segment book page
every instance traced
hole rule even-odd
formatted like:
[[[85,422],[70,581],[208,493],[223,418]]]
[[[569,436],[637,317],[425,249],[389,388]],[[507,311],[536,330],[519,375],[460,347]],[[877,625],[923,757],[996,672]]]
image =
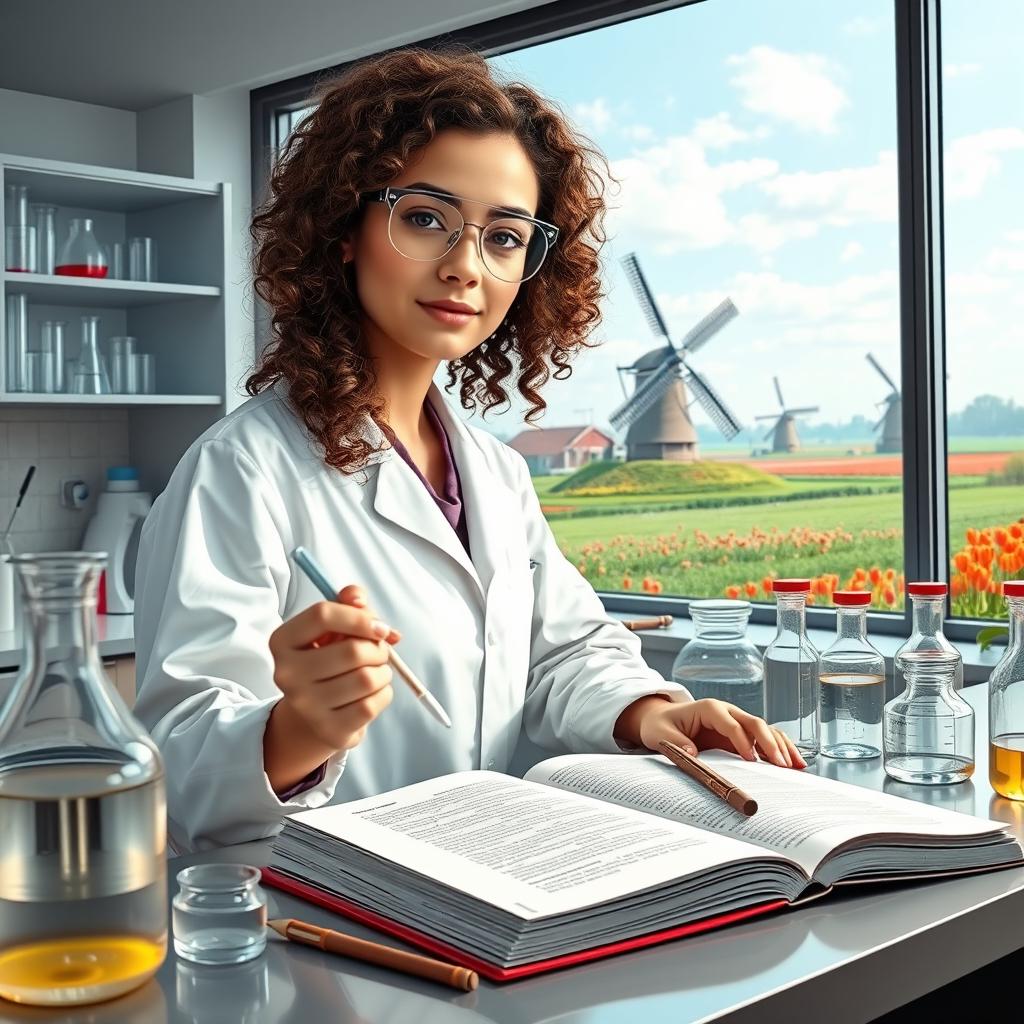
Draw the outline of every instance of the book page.
[[[531,919],[583,908],[736,862],[777,862],[757,847],[680,824],[497,773],[480,771],[459,773],[429,780],[375,797],[294,813],[289,820],[327,833],[518,916]],[[796,870],[788,863],[785,871],[791,876]]]
[[[531,768],[526,778],[662,817],[756,844],[791,858],[811,877],[821,862],[838,846],[860,837],[897,833],[930,836],[975,836],[1002,832],[999,823],[938,808],[761,761],[751,762],[722,751],[703,751],[699,758],[758,802],[758,812],[749,819],[682,772],[661,755],[568,755],[547,760]]]

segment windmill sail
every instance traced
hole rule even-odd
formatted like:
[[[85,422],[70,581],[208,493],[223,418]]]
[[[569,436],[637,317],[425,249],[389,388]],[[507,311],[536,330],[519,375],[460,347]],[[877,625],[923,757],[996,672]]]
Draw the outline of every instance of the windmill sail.
[[[612,427],[617,430],[637,419],[653,405],[678,378],[679,356],[674,350],[671,355],[653,371],[649,375],[636,389],[631,397],[614,411],[609,418]]]
[[[736,418],[712,388],[709,383],[690,367],[686,366],[688,373],[686,381],[709,417],[726,439],[730,440],[740,432],[741,426]]]
[[[739,311],[730,298],[726,299],[700,321],[686,334],[681,343],[681,348],[688,354],[695,352],[737,315]]]
[[[655,335],[663,338],[671,345],[671,340],[667,328],[636,258],[635,254],[629,253],[623,260],[624,268],[650,327]]]
[[[773,377],[774,385],[778,400],[781,408],[785,409],[785,405],[778,377]]]
[[[899,390],[891,378],[871,353],[867,353],[866,357],[869,362],[893,391],[898,394]]]

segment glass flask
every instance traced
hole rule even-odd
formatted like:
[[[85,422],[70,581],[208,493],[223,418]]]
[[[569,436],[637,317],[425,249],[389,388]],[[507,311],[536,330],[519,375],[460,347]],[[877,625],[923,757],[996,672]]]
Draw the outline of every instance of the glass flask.
[[[104,675],[96,641],[97,583],[107,557],[98,553],[60,552],[15,556],[25,610],[25,640],[21,674],[7,690],[0,717],[0,996],[18,1003],[64,1007],[110,999],[144,984],[164,961],[167,944],[165,775],[157,748]]]
[[[806,597],[810,590],[810,579],[774,579],[773,588],[777,602],[777,635],[764,653],[764,678],[765,704],[763,716],[768,723],[781,729],[795,744],[809,766],[816,761],[819,751],[820,726],[818,688],[820,656],[806,635]]]
[[[963,667],[962,658],[957,650],[943,633],[943,619],[945,611],[947,588],[946,582],[915,582],[907,584],[906,591],[912,602],[912,632],[907,641],[899,648],[894,657],[896,693],[905,687],[899,664],[900,655],[914,651],[925,651],[940,650],[956,655],[958,660],[954,676],[954,687],[958,692],[963,686]]]
[[[960,657],[958,653],[939,650],[924,650],[898,655],[907,688],[886,705],[884,712],[883,762],[886,774],[900,781],[920,785],[942,785],[966,781],[973,775],[975,764],[974,737],[974,711],[954,688],[955,671]]]
[[[101,317],[89,315],[81,318],[82,330],[81,343],[79,355],[73,366],[70,383],[70,392],[74,394],[111,394],[111,387],[105,359],[99,350],[98,337],[98,327],[101,321]]]
[[[994,790],[1002,796],[1014,800],[1024,800],[1024,696],[1024,580],[1003,582],[1003,592],[1008,606],[1009,638],[1007,649],[991,674],[989,682],[990,758],[990,782]]]
[[[882,716],[885,700],[885,657],[867,640],[867,611],[872,595],[867,591],[834,591],[833,599],[836,606],[837,636],[832,645],[822,653],[820,663],[820,691],[821,753],[828,757],[847,760],[878,758],[882,753]]]
[[[761,655],[745,633],[751,610],[750,602],[741,600],[712,600],[691,600],[688,610],[694,624],[694,637],[680,649],[672,668],[672,679],[687,687],[695,699],[711,698],[727,701],[760,718],[764,709],[763,665]]]
[[[102,278],[107,276],[108,267],[105,254],[93,231],[93,220],[89,218],[73,218],[70,222],[70,236],[61,249],[55,268],[55,274],[62,275]]]

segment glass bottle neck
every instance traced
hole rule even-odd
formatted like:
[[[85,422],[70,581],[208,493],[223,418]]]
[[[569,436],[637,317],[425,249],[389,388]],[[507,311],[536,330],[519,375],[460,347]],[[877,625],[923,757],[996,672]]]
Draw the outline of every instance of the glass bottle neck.
[[[1008,610],[1008,628],[1009,632],[1008,647],[1020,646],[1024,645],[1024,598],[1007,598]]]
[[[912,614],[913,632],[925,635],[937,635],[942,633],[943,622],[945,607],[945,599],[941,597],[912,597]]]
[[[750,613],[748,609],[738,610],[698,610],[691,607],[691,615],[694,625],[695,636],[707,641],[734,641],[744,636]]]
[[[70,665],[95,665],[98,660],[98,648],[95,626],[96,593],[95,589],[80,600],[68,598],[29,598],[26,603],[26,625],[32,625],[24,630],[24,642],[25,668],[30,671],[39,665],[59,660]]]
[[[778,594],[777,599],[777,630],[779,635],[788,632],[803,635],[806,629],[806,594],[786,595]]]
[[[867,641],[867,622],[866,609],[861,607],[853,608],[839,606],[837,610],[837,639],[857,639]]]

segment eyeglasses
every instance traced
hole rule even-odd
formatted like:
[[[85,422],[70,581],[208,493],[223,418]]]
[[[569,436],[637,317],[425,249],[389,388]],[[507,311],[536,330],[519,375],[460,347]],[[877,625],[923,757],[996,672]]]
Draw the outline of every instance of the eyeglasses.
[[[468,201],[452,195],[419,189],[386,188],[361,194],[362,199],[373,202],[385,202],[389,208],[388,233],[392,245],[402,256],[419,261],[436,261],[447,255],[460,240],[467,223],[454,202]],[[482,263],[493,276],[508,283],[520,283],[535,275],[558,236],[558,228],[548,223],[522,215],[498,210],[502,215],[484,225],[470,224],[478,228],[477,247]]]

